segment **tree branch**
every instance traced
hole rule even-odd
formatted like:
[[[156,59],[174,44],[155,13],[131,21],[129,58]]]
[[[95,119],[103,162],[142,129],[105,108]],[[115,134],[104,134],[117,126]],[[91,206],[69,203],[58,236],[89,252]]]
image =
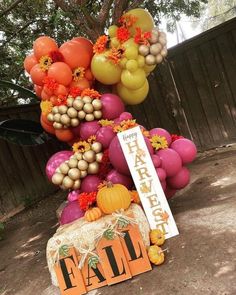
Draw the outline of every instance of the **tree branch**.
[[[138,8],[144,1],[145,0],[134,0],[129,6],[127,9],[128,10],[135,9],[133,8]]]
[[[104,28],[106,21],[108,18],[110,9],[113,2],[113,0],[104,0],[104,2],[103,3],[100,11],[97,18],[99,25]]]
[[[17,0],[14,2],[0,14],[0,17],[4,16],[6,14],[16,7],[20,2],[24,2],[26,0]]]
[[[115,0],[114,3],[112,19],[112,24],[117,24],[119,19],[122,15],[125,10],[126,10],[128,5],[128,1],[125,1]]]

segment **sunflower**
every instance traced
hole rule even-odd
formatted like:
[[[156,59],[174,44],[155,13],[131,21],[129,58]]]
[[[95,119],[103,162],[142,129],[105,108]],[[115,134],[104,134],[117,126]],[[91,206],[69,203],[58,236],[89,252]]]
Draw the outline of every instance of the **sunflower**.
[[[90,144],[85,141],[80,141],[78,142],[73,144],[72,149],[73,147],[73,151],[74,153],[79,152],[83,153],[89,150],[90,150]]]
[[[74,81],[78,81],[82,79],[83,78],[84,78],[85,73],[85,69],[82,67],[77,67],[73,72],[73,79]]]
[[[99,124],[102,126],[112,126],[114,123],[114,121],[106,119],[101,119],[103,120],[99,120]]]
[[[43,56],[39,59],[39,64],[42,71],[47,71],[51,65],[52,63],[53,62],[51,57],[47,55]]]
[[[152,136],[150,140],[153,147],[153,148],[157,150],[162,149],[168,148],[168,143],[165,137],[160,136],[156,135]]]
[[[46,101],[41,101],[40,106],[42,113],[47,115],[48,114],[52,111],[53,105],[51,101],[45,100]]]

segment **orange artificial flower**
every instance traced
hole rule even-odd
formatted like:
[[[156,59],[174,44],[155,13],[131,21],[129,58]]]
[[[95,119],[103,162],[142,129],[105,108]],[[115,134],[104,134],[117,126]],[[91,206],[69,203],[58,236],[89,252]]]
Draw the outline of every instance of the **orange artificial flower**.
[[[119,20],[119,22],[121,25],[122,26],[126,28],[130,28],[138,19],[137,17],[130,14],[126,14],[126,15],[121,16]]]
[[[96,55],[96,53],[101,53],[105,51],[108,41],[108,36],[104,35],[103,35],[99,37],[93,47],[93,51]]]
[[[111,50],[110,50],[108,55],[107,58],[108,59],[116,65],[120,62],[121,59],[124,52],[124,49],[122,48],[113,48],[115,47],[111,48]]]
[[[81,94],[81,97],[88,96],[94,99],[97,99],[101,97],[101,94],[97,91],[93,89],[87,88],[83,90]]]

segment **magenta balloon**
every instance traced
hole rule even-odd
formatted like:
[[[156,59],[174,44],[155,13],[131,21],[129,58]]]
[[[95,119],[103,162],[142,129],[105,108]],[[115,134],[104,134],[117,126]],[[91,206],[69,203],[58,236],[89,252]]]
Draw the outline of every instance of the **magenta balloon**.
[[[124,112],[120,114],[122,115],[119,116],[119,118],[121,121],[126,120],[132,120],[133,118],[132,114],[128,112]]]
[[[126,175],[120,173],[114,169],[108,173],[108,174],[106,178],[107,181],[110,181],[115,184],[121,184],[125,186],[129,189],[131,189],[133,185],[133,181],[132,178]]]
[[[101,127],[98,121],[92,121],[90,122],[83,122],[78,126],[80,126],[79,130],[80,136],[82,140],[86,140],[91,136],[96,134],[97,132]]]
[[[180,157],[178,153],[172,149],[168,148],[160,150],[157,153],[161,160],[161,168],[162,168],[166,171],[167,177],[171,177],[177,174],[180,170],[182,166],[182,162]]]
[[[90,175],[86,176],[83,180],[81,184],[81,192],[85,192],[90,193],[88,192],[93,192],[97,191],[98,186],[102,181],[98,176],[94,175]]]
[[[158,135],[162,137],[165,137],[168,143],[168,145],[170,145],[172,141],[172,139],[170,133],[164,129],[160,128],[155,128],[150,130],[150,135],[151,137],[155,135]]]
[[[113,119],[114,123],[116,124],[120,124],[122,120],[118,117],[118,118]]]
[[[74,190],[72,191],[68,194],[67,199],[70,203],[71,202],[78,200],[78,197],[80,193],[80,190]]]
[[[122,112],[124,112],[125,109],[124,104],[121,99],[117,95],[110,93],[104,93],[106,94],[102,94],[101,98],[102,106],[102,110],[103,118],[106,119],[111,120],[116,118],[119,117]]]
[[[155,155],[151,155],[152,161],[155,167],[155,168],[159,168],[161,165],[161,160],[159,156],[154,154]]]
[[[177,191],[178,190],[173,189],[169,187],[168,186],[167,184],[165,191],[164,190],[167,199],[169,199],[173,197]]]
[[[97,141],[101,143],[104,149],[108,148],[112,140],[116,135],[113,131],[112,127],[110,126],[103,126],[97,131],[96,136]]]
[[[162,182],[161,180],[161,185],[164,192],[166,189],[166,185],[167,185],[165,180],[163,180]]]
[[[51,182],[52,177],[55,172],[55,171],[60,165],[62,163],[69,159],[73,154],[73,152],[71,151],[61,151],[59,152],[58,152],[52,156],[51,157],[48,161],[46,165],[46,169],[45,169],[47,177]]]
[[[181,167],[183,168],[174,176],[167,179],[168,185],[170,188],[175,189],[181,189],[188,185],[190,180],[190,174],[189,170],[185,167]]]
[[[79,204],[77,201],[72,201],[74,202],[69,202],[63,210],[60,219],[60,224],[62,225],[70,223],[77,219],[78,219],[84,216],[84,212],[80,209]]]
[[[165,181],[166,177],[166,173],[164,169],[162,168],[156,168],[156,170],[158,177],[160,181]]]
[[[197,153],[197,149],[194,143],[190,140],[185,138],[175,140],[171,145],[171,148],[177,152],[180,156],[184,165],[185,164],[192,162],[196,157]]]
[[[145,141],[150,154],[151,155],[155,154],[154,153],[154,150],[150,141],[147,137],[144,136],[144,139]]]

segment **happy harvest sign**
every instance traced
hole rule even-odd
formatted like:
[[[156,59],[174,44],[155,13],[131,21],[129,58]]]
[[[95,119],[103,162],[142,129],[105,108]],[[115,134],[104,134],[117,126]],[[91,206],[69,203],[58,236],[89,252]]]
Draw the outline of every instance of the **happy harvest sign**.
[[[165,195],[158,177],[149,152],[142,133],[139,126],[118,133],[119,140],[132,176],[146,215],[150,225],[151,229],[159,229],[163,231],[167,238],[173,237],[179,234],[177,227]]]

